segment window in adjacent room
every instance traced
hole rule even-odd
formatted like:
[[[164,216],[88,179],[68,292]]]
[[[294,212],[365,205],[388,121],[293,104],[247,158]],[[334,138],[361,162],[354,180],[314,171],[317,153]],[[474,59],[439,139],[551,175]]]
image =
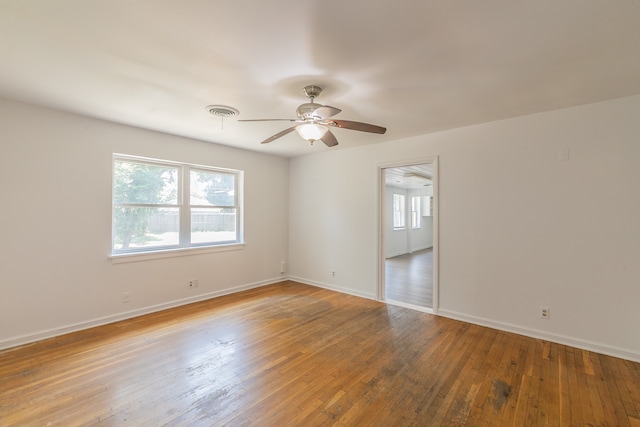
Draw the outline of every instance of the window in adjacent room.
[[[393,229],[401,229],[405,227],[405,196],[401,194],[393,194]]]
[[[421,196],[411,196],[411,225],[412,229],[421,229]]]
[[[118,155],[113,156],[112,254],[145,252],[240,243],[242,226],[240,211],[241,171],[216,168]]]
[[[425,205],[423,209],[423,216],[433,216],[433,196],[426,196],[425,195],[424,200]]]

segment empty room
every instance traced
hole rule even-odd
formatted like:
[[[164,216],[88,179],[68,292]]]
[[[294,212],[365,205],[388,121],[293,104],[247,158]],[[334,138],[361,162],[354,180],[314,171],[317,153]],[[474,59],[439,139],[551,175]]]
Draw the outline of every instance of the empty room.
[[[640,2],[633,0],[504,1],[248,1],[0,0],[0,175],[2,186],[0,277],[0,426],[441,426],[640,426],[640,98]]]

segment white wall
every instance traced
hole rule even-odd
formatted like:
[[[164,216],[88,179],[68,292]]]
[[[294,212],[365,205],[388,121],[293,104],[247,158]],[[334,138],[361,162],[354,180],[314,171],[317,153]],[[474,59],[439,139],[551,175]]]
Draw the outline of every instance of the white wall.
[[[281,158],[139,129],[13,102],[0,100],[0,182],[2,186],[0,265],[0,348],[68,330],[231,291],[238,288],[256,286],[281,279],[280,260],[287,260],[288,232],[288,159]],[[245,228],[246,246],[241,250],[120,264],[112,264],[109,258],[111,229],[111,157],[113,152],[245,170]],[[187,288],[187,280],[199,278],[199,288],[191,290]],[[122,292],[130,292],[130,303],[122,304]]]
[[[373,298],[377,295],[378,238],[378,167],[384,163],[439,155],[439,222],[439,314],[640,360],[640,189],[640,96],[626,98],[505,120],[392,142],[373,145],[295,158],[290,162],[290,245],[291,275],[299,280]],[[539,306],[550,306],[551,319],[544,320],[539,317]],[[570,161],[558,161],[559,150],[570,149]],[[343,145],[349,145],[346,131],[340,137]]]

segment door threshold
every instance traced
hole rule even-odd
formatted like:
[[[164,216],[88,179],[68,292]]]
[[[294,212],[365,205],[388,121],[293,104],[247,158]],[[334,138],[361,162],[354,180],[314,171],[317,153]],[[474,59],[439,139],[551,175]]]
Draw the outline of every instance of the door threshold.
[[[431,314],[435,314],[432,308],[423,306],[416,305],[404,302],[393,300],[388,299],[383,301],[387,304],[398,306],[410,309],[427,313]]]

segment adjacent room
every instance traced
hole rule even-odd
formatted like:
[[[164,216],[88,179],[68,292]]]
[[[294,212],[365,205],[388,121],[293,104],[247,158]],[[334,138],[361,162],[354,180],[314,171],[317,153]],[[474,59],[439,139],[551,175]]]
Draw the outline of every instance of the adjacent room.
[[[223,2],[217,0],[153,1],[0,0],[0,175],[2,190],[0,269],[0,426],[194,426],[606,425],[640,427],[640,200],[637,187],[640,177],[640,2],[627,0],[412,2],[323,1]]]
[[[385,218],[383,234],[384,262],[380,262],[385,268],[384,281],[384,298],[389,303],[393,303],[427,311],[433,310],[434,288],[433,252],[434,240],[434,163],[425,163],[383,169],[385,187],[384,196],[380,198],[384,211],[381,216]]]

